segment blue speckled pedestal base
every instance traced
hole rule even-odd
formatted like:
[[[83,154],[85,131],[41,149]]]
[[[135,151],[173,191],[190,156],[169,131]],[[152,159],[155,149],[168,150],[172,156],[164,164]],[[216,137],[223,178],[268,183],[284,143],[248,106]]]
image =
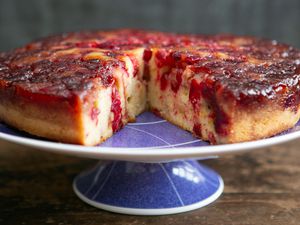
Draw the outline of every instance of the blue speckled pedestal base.
[[[139,215],[160,215],[178,213],[193,210],[207,205],[217,199],[221,194],[223,190],[223,183],[222,179],[217,173],[195,161],[184,160],[175,162],[163,163],[151,163],[114,162],[100,162],[97,166],[90,170],[81,174],[75,178],[73,186],[75,192],[81,200],[89,204],[108,211],[126,214]]]

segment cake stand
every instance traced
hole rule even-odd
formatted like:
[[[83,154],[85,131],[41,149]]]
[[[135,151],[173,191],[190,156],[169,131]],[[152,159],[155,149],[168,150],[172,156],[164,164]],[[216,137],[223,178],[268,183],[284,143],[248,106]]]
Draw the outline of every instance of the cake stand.
[[[217,173],[195,160],[204,160],[208,158],[214,158],[224,154],[264,148],[265,147],[289,141],[300,137],[300,121],[294,127],[273,137],[256,141],[235,144],[217,145],[211,145],[194,137],[189,133],[148,112],[140,115],[135,123],[130,123],[101,145],[92,147],[58,143],[38,138],[16,130],[0,122],[0,138],[5,140],[39,149],[53,152],[97,159],[101,160],[96,166],[80,174],[74,179],[73,186],[74,191],[79,198],[92,206],[113,212],[136,215],[161,215],[185,212],[203,207],[216,200],[221,194],[224,187],[222,177]]]

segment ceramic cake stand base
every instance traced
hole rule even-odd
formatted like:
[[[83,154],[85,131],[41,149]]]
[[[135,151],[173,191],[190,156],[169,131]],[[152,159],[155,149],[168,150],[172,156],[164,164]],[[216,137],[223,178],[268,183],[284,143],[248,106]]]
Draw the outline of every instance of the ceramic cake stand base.
[[[118,161],[106,162],[101,162],[92,169],[81,174],[75,178],[73,185],[74,190],[78,197],[88,204],[108,211],[125,214],[140,215],[161,215],[179,213],[188,211],[203,207],[214,201],[221,195],[224,185],[221,177],[217,173],[196,161],[186,160],[173,162],[163,163],[138,163]]]

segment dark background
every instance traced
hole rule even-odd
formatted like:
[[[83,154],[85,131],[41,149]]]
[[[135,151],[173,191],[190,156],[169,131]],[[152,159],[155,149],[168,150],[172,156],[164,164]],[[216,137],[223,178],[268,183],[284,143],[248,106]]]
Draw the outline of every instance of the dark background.
[[[126,27],[132,27],[168,31],[198,33],[229,33],[255,35],[275,39],[300,47],[300,0],[179,0],[110,0],[106,1],[94,0],[0,0],[0,51],[8,50],[40,37],[55,33],[87,29],[96,29]]]

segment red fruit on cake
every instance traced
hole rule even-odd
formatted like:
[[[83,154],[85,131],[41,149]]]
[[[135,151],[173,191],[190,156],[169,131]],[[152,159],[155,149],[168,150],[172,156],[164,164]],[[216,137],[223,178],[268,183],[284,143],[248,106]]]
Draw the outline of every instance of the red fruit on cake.
[[[110,31],[68,33],[39,40],[9,52],[0,53],[0,120],[16,128],[38,136],[62,142],[86,145],[96,145],[107,139],[142,112],[149,109],[174,124],[213,144],[243,142],[272,136],[294,126],[300,116],[299,105],[300,51],[287,45],[268,40],[242,36],[222,35],[209,36],[199,35],[185,35],[133,30],[116,30]]]

